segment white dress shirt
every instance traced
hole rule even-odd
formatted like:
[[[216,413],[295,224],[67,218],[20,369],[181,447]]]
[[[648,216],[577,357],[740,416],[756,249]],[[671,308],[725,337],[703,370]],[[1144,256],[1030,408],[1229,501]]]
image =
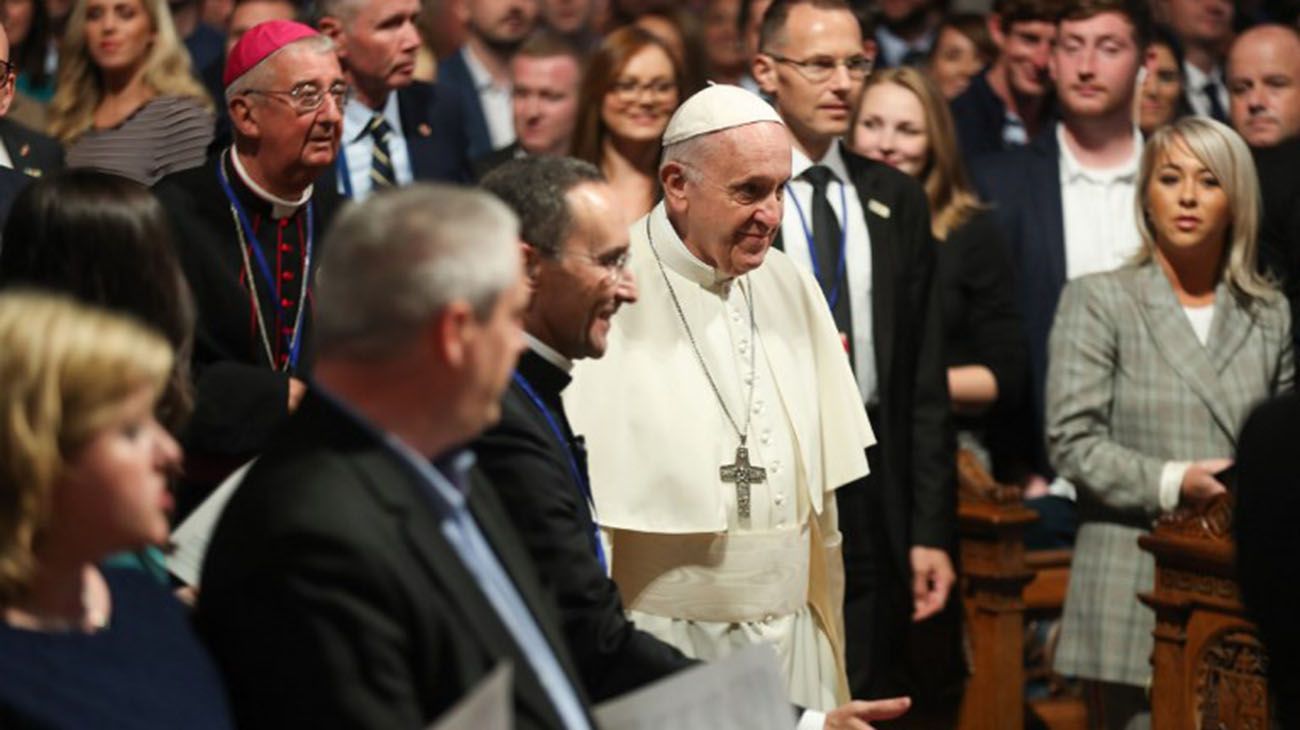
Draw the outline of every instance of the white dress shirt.
[[[1211,116],[1209,97],[1205,89],[1207,82],[1214,81],[1217,86],[1217,95],[1224,111],[1225,115],[1229,112],[1230,99],[1223,74],[1223,69],[1219,66],[1215,66],[1208,74],[1189,62],[1184,61],[1184,69],[1186,84],[1186,90],[1185,94],[1194,112],[1198,115],[1207,117]]]
[[[357,99],[349,97],[344,108],[341,154],[344,160],[350,185],[351,198],[357,201],[365,200],[372,192],[373,184],[370,174],[372,164],[374,144],[373,137],[367,130],[375,112]],[[409,153],[399,114],[397,93],[389,94],[382,113],[392,130],[388,143],[388,152],[398,187],[412,183],[413,175]],[[340,184],[340,192],[347,193],[349,188]]]
[[[470,75],[477,91],[488,129],[492,149],[500,149],[513,143],[516,139],[513,116],[512,99],[512,87],[507,83],[497,83],[486,68],[473,53],[469,45],[465,45],[461,51]]]
[[[871,241],[860,199],[850,179],[839,145],[834,143],[822,159],[814,163],[796,147],[792,155],[792,176],[784,206],[782,233],[785,252],[795,264],[809,271],[813,271],[810,249],[813,244],[805,235],[805,224],[810,231],[812,224],[812,184],[799,176],[816,163],[828,167],[835,175],[827,190],[829,201],[840,222],[842,231],[847,230],[845,262],[848,291],[840,294],[847,295],[853,332],[852,348],[856,381],[865,404],[874,405],[878,400],[878,379],[874,355]],[[805,219],[800,219],[800,209]]]
[[[1088,169],[1077,160],[1067,144],[1063,124],[1058,124],[1056,133],[1060,150],[1060,176],[1067,279],[1074,279],[1090,273],[1114,270],[1133,257],[1140,247],[1135,210],[1135,186],[1143,142],[1140,134],[1135,128],[1132,157],[1120,166],[1108,169]]]

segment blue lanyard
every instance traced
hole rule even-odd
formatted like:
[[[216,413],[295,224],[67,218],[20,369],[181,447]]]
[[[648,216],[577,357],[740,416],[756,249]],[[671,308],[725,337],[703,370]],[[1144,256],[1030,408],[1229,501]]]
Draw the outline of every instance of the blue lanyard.
[[[341,188],[340,192],[342,196],[348,199],[352,199],[354,195],[353,187],[348,167],[345,153],[346,141],[341,139],[335,162],[336,172]]]
[[[231,186],[224,169],[224,163],[230,152],[217,164],[218,179],[223,191],[236,215],[237,223],[245,232],[245,244],[253,253],[267,288],[267,294],[274,299],[271,293],[277,290],[277,284],[256,236],[256,232]],[[290,342],[289,369],[296,368],[300,352],[302,339],[300,335],[303,316],[307,304],[305,296],[298,303],[298,310]],[[307,204],[307,232],[302,275],[305,279],[309,274],[313,246],[314,228],[313,202],[309,200]],[[258,307],[260,314],[261,303],[255,300],[254,305]],[[276,362],[271,362],[272,369],[276,368]]]
[[[848,228],[847,224],[848,220],[847,201],[845,187],[841,182],[841,238],[839,246],[839,260],[836,272],[829,293],[822,289],[830,307],[833,311],[840,295],[840,283],[844,277],[846,262],[846,253]],[[821,287],[822,285],[822,275],[813,235],[798,198],[787,182],[786,188],[789,198],[793,201],[806,239],[814,275]]]
[[[590,487],[580,468],[564,433],[552,412],[524,377],[517,370],[513,375],[513,380],[517,383],[544,418],[553,434],[562,446],[568,458],[570,468],[574,479],[588,503],[594,505]],[[608,566],[599,531],[599,526],[593,518],[593,540],[596,556],[603,569],[608,573]]]

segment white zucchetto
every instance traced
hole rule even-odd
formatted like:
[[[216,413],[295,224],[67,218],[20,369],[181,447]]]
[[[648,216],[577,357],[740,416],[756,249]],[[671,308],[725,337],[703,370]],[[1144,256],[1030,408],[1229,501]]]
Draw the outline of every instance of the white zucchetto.
[[[735,85],[712,84],[683,102],[670,119],[663,136],[662,146],[666,147],[699,136],[758,122],[773,122],[784,124],[773,107],[754,93]]]

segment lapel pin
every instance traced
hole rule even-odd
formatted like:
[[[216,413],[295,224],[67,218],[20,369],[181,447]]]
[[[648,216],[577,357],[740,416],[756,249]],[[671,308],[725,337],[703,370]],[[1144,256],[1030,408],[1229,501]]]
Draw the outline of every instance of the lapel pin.
[[[28,156],[30,152],[30,144],[23,144],[20,148],[19,152],[19,156],[24,157]]]
[[[868,202],[868,209],[873,213],[880,217],[887,219],[890,217],[891,213],[890,208],[877,200],[873,199]]]
[[[420,123],[417,128],[417,130],[420,136],[427,137],[431,136],[432,130],[430,126],[426,123]]]

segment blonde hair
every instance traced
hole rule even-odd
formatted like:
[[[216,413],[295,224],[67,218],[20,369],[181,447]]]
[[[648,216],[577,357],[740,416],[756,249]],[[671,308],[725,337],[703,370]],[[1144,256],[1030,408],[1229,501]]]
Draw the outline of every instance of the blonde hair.
[[[160,394],[172,369],[173,351],[162,337],[127,317],[88,307],[61,296],[31,291],[14,291],[0,294],[0,400],[0,607],[22,595],[37,567],[34,551],[48,522],[51,491],[76,453],[116,416],[125,399],[146,387]]]
[[[911,92],[921,104],[925,118],[929,155],[920,180],[925,191],[931,212],[931,231],[937,240],[944,241],[951,232],[964,224],[977,212],[983,209],[970,184],[957,147],[955,127],[947,102],[932,81],[920,71],[910,66],[877,70],[865,82],[853,116],[854,123],[850,127],[847,140],[851,144],[868,90],[874,86],[886,83],[892,83]]]
[[[1182,146],[1208,168],[1228,197],[1231,216],[1225,251],[1226,260],[1222,268],[1222,279],[1227,282],[1235,296],[1245,304],[1268,298],[1277,292],[1276,286],[1257,271],[1258,237],[1261,212],[1261,197],[1257,174],[1251,153],[1239,135],[1224,124],[1204,117],[1187,116],[1159,129],[1151,136],[1142,153],[1135,196],[1136,216],[1142,246],[1132,262],[1142,264],[1153,259],[1156,241],[1147,210],[1148,190],[1158,162],[1176,145]]]
[[[87,50],[85,25],[88,0],[77,0],[69,14],[59,56],[60,62],[55,94],[49,105],[47,132],[65,145],[72,144],[91,128],[95,111],[103,97],[103,81]],[[140,0],[143,9],[150,19],[154,36],[143,67],[143,82],[159,96],[189,96],[210,111],[214,108],[212,100],[202,85],[193,77],[190,58],[176,32],[166,0]]]

